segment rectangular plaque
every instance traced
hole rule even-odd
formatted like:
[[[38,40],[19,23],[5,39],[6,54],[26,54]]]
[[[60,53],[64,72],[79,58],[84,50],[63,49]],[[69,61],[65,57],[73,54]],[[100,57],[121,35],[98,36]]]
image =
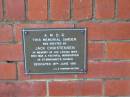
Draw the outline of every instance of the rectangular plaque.
[[[62,74],[81,73],[85,73],[87,69],[86,64],[87,64],[86,60],[87,50],[86,46],[87,44],[87,38],[86,40],[87,34],[85,33],[87,33],[85,28],[81,28],[77,29],[78,28],[72,29],[45,29],[39,28],[41,29],[34,28],[32,29],[23,29],[22,33],[23,37],[24,56],[25,68],[25,70],[27,74]]]

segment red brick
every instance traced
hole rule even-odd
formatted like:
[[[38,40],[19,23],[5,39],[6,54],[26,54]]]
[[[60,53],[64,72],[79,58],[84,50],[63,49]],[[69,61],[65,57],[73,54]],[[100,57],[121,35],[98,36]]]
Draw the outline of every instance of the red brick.
[[[2,0],[0,0],[0,19],[4,18],[3,17],[3,11]]]
[[[110,80],[106,81],[106,87],[105,92],[106,90],[106,95],[111,96],[129,96],[130,94],[130,80]]]
[[[19,24],[15,25],[15,28],[14,28],[16,31],[16,39],[17,41],[21,41],[22,39],[22,35],[21,32],[22,34],[22,29],[25,28],[58,28],[56,27],[61,28],[72,28],[75,26],[72,24]]]
[[[82,74],[78,75],[78,78],[129,78],[130,76],[130,71],[129,73],[130,67],[130,62],[91,62],[89,63],[88,64],[88,69],[87,74]]]
[[[130,23],[81,23],[75,26],[80,27],[88,27],[88,36],[89,40],[126,40],[130,39],[130,30],[129,26],[130,28]]]
[[[18,45],[16,44],[8,44],[10,45],[1,44],[0,47],[0,61],[16,61],[24,59],[22,57],[22,47],[19,43]]]
[[[52,20],[69,20],[70,16],[70,0],[50,0],[50,12],[51,10],[50,15],[51,15],[50,18]]]
[[[25,75],[25,71],[24,64],[20,63],[18,65],[18,79],[21,80],[26,80],[30,79],[30,75],[26,74]]]
[[[30,96],[28,97],[33,96],[45,96],[46,94],[46,86],[45,82],[9,82],[5,83],[4,82],[0,83],[0,96],[3,97],[27,97]]]
[[[130,59],[130,43],[120,43],[116,42],[118,43],[108,43],[107,46],[107,55],[109,59]]]
[[[49,90],[50,96],[81,96],[96,95],[94,96],[102,95],[102,82],[100,81],[63,81],[61,82],[53,82],[49,83]]]
[[[8,79],[13,80],[11,79],[16,79],[16,65],[14,64],[0,64],[0,80],[6,80]]]
[[[115,3],[114,5],[115,0],[96,0],[96,18],[101,19],[113,18],[114,16],[114,11],[115,5],[114,7]]]
[[[104,58],[104,44],[96,43],[98,44],[94,43],[90,43],[88,46],[88,58],[91,59],[99,59]]]
[[[35,82],[34,84],[33,82],[34,91],[33,89],[34,95],[35,96],[45,96],[46,94],[46,89],[47,91],[46,87],[46,83],[44,82]]]
[[[24,20],[25,19],[25,15],[24,8],[25,8],[24,4],[24,0],[6,0],[5,5],[6,15],[5,13],[5,18],[9,20]]]
[[[130,11],[130,0],[118,0],[118,13],[117,17],[120,18],[121,18],[125,19],[130,18],[130,14],[129,9]]]
[[[7,42],[13,40],[13,30],[11,26],[9,25],[0,25],[0,42]]]
[[[46,20],[47,18],[47,0],[28,0],[28,19],[31,20]]]
[[[78,20],[87,19],[92,17],[92,0],[74,0],[74,2],[73,0],[74,4],[73,7],[74,5],[73,14],[73,19]]]

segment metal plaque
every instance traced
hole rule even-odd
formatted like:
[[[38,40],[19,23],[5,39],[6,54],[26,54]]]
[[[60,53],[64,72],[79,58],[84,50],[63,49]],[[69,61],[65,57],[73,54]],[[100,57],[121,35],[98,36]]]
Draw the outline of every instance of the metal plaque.
[[[87,33],[85,28],[81,28],[77,29],[78,28],[70,29],[45,29],[39,28],[41,29],[34,28],[32,29],[23,29],[22,33],[23,37],[24,56],[25,68],[26,73],[29,74],[62,74],[81,73],[85,73],[87,69],[86,64],[88,63],[86,62],[87,56],[86,58],[87,52],[87,38],[86,40],[87,34],[85,33]]]

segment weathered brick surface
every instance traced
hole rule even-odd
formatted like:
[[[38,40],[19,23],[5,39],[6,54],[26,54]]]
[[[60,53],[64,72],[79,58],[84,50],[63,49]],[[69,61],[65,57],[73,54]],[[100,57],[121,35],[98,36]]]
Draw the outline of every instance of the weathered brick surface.
[[[88,65],[88,69],[87,74],[80,74],[76,77],[81,78],[129,78],[130,76],[130,71],[129,73],[130,66],[130,62],[89,62]]]
[[[108,43],[107,45],[107,49],[108,53],[107,51],[107,57],[110,59],[130,59],[130,43],[129,42],[127,43]]]
[[[15,80],[16,78],[16,72],[17,74],[16,69],[16,64],[0,64],[0,80],[13,80],[11,79]]]
[[[0,96],[3,97],[23,97],[38,96],[45,96],[46,94],[46,87],[45,82],[1,82],[0,85]]]
[[[92,17],[92,0],[74,0],[73,3],[74,1],[73,7],[74,5],[73,13],[73,17],[71,17],[75,20],[77,20],[88,19]]]
[[[113,96],[111,97],[123,96],[121,97],[130,96],[130,41],[130,4],[130,0],[0,0],[0,97],[29,97],[58,96],[62,97],[69,96],[78,96],[82,97],[84,96],[95,97]],[[66,74],[58,75],[60,74],[47,75],[39,74],[30,75],[25,73],[24,58],[23,54],[22,37],[22,29],[26,28],[87,28],[88,33],[87,34],[88,41],[87,48],[87,52],[86,61],[88,61],[87,66],[87,73],[81,74]],[[81,48],[82,51],[85,48]]]
[[[70,18],[70,0],[50,0],[50,19],[53,20],[69,20]]]
[[[47,4],[47,0],[28,0],[28,19],[31,20],[46,20],[47,18],[47,6],[48,8]]]
[[[0,25],[0,42],[6,42],[14,40],[13,39],[13,27],[10,25]]]
[[[75,26],[78,27],[84,27],[88,28],[88,39],[91,40],[126,40],[130,39],[130,30],[129,26],[130,28],[130,23],[115,23],[117,22],[113,23],[96,23],[88,22],[90,23],[86,22],[82,22],[84,23],[80,23]]]
[[[90,60],[93,59],[101,59],[105,57],[104,54],[104,47],[105,45],[104,44],[96,43],[91,43],[89,44],[88,45],[88,54],[87,55],[89,56],[87,56]]]
[[[24,20],[25,18],[25,9],[24,0],[5,0],[5,11],[6,9],[5,18],[8,20]]]
[[[49,83],[49,87],[50,95],[53,96],[79,96],[83,95],[81,96],[93,95],[97,96],[100,95],[98,96],[102,95],[102,82],[100,81],[66,81],[68,82],[62,81],[64,82],[53,82]]]
[[[130,3],[129,5],[130,1],[130,0],[118,0],[118,13],[117,18],[127,19],[130,18],[130,12],[129,14],[130,7]]]
[[[107,19],[115,17],[114,16],[114,13],[115,9],[114,11],[115,5],[115,0],[96,0],[96,18],[101,19]]]
[[[19,45],[13,44],[8,44],[10,45],[5,44],[1,44],[0,47],[0,61],[16,61],[23,60],[23,56],[22,47],[19,43]]]
[[[130,94],[130,80],[110,80],[106,81],[106,89],[105,87],[106,91],[106,95],[111,96],[129,96]]]

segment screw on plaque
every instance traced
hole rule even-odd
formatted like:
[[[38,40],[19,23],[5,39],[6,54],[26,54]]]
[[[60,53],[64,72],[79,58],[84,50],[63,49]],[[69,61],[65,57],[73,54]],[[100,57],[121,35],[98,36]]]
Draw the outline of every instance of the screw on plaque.
[[[80,31],[83,35],[85,31],[84,30],[80,30]]]
[[[84,69],[80,69],[80,71],[84,71]]]
[[[29,34],[27,33],[29,32],[24,32],[25,35]]]
[[[28,73],[32,72],[30,71],[32,70],[28,69]]]

